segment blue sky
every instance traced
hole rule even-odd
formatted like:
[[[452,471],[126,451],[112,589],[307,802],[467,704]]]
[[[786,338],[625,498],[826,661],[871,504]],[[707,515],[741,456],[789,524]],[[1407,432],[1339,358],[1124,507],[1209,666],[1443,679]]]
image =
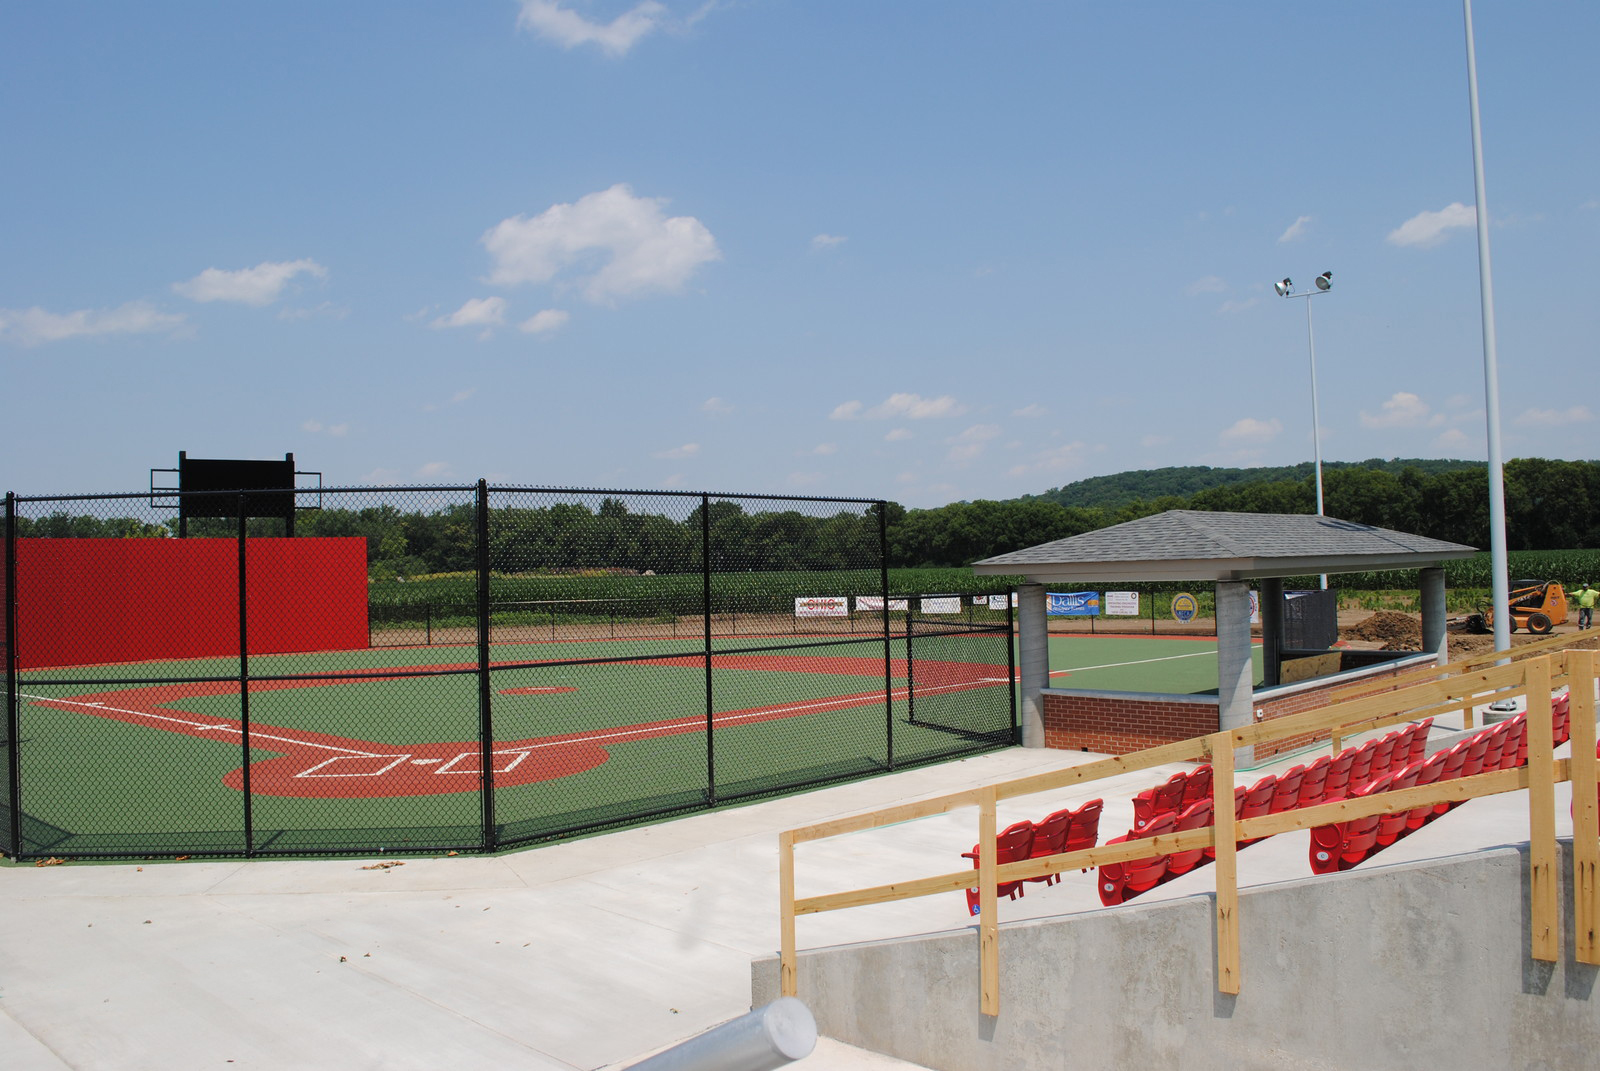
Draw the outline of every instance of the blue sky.
[[[1270,283],[1334,271],[1334,291],[1314,301],[1324,458],[1485,457],[1484,393],[1463,34],[1460,3],[851,3],[798,0],[479,0],[469,3],[9,4],[0,13],[0,121],[8,165],[0,171],[0,351],[7,401],[0,487],[26,493],[134,490],[177,457],[281,457],[286,450],[332,485],[466,482],[892,497],[910,506],[1025,494],[1108,472],[1178,464],[1255,465],[1308,461],[1313,453],[1304,302],[1279,300]],[[1597,302],[1587,275],[1600,239],[1600,158],[1591,70],[1600,44],[1600,4],[1480,0],[1475,8],[1494,260],[1505,456],[1598,457]]]

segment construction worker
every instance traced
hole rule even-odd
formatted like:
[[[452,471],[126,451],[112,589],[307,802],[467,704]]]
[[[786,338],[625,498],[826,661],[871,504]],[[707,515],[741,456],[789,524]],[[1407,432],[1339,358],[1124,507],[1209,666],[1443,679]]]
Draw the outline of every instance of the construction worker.
[[[1586,629],[1591,627],[1594,608],[1600,593],[1586,581],[1574,594],[1573,599],[1578,608],[1578,629]]]

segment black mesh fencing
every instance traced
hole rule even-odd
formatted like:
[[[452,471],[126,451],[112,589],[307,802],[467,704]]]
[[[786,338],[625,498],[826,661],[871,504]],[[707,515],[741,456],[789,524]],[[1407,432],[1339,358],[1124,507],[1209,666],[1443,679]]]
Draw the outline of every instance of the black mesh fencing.
[[[1010,599],[890,594],[881,501],[495,487],[475,486],[300,490],[295,520],[251,516],[248,495],[212,492],[244,516],[178,518],[180,493],[7,498],[4,569],[6,708],[0,846],[12,857],[232,856],[493,850],[950,758],[1009,744],[1015,737]]]

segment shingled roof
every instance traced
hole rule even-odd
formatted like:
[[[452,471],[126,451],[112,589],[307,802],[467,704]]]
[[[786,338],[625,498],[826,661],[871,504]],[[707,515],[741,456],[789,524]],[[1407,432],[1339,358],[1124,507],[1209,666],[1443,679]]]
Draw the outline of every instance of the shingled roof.
[[[1023,574],[1034,582],[1092,581],[1236,580],[1356,571],[1424,568],[1477,553],[1473,547],[1322,516],[1176,510],[989,558],[972,565],[976,574]]]

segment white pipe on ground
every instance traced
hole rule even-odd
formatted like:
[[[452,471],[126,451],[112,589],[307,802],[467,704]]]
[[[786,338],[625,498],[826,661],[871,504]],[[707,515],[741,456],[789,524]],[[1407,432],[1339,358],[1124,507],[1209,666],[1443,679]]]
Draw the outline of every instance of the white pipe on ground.
[[[803,1002],[793,997],[781,997],[771,1003],[630,1066],[629,1071],[774,1071],[811,1053],[817,1041],[816,1024],[811,1012]]]

